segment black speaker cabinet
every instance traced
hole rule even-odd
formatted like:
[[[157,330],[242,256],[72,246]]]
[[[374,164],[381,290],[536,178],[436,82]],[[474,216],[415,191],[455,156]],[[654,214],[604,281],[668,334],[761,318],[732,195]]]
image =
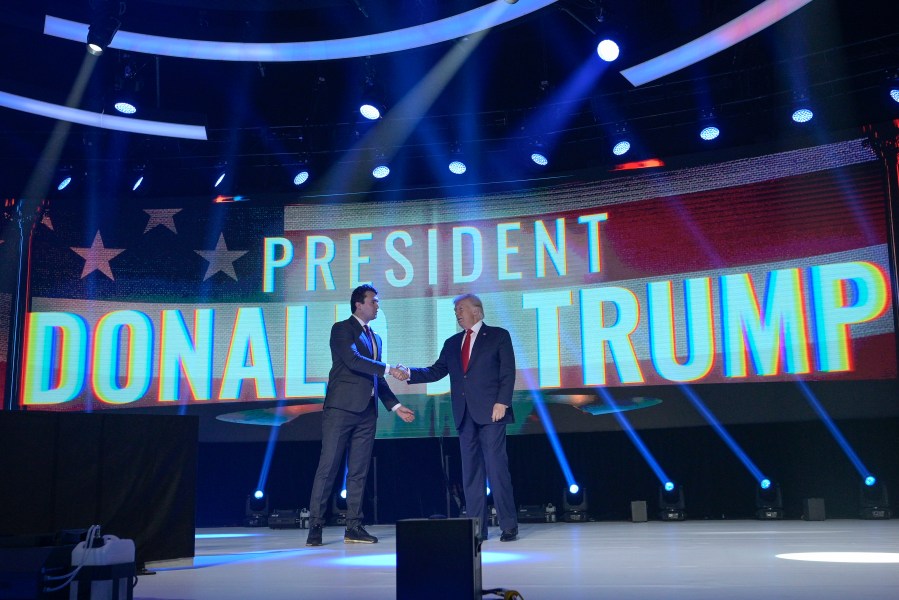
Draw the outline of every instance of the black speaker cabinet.
[[[806,498],[803,502],[803,519],[809,521],[821,521],[825,520],[825,506],[823,498]]]
[[[634,501],[630,502],[632,522],[647,522],[648,518],[647,507],[646,501]]]
[[[481,558],[478,519],[453,518],[449,519],[410,519],[398,521],[396,525],[396,552],[397,600],[482,600]]]

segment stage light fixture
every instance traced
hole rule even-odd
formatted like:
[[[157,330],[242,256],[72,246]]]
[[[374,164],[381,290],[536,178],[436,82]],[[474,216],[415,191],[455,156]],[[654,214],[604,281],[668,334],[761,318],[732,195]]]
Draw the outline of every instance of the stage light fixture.
[[[73,179],[72,175],[68,174],[64,174],[57,185],[57,191],[63,191],[72,183]]]
[[[114,108],[119,112],[123,114],[129,115],[134,114],[138,111],[135,105],[127,101],[122,100],[114,103]]]
[[[802,91],[794,92],[792,105],[793,111],[791,115],[792,121],[799,124],[808,123],[813,119],[814,115],[807,92]]]
[[[119,18],[124,12],[126,3],[115,0],[91,0],[92,17],[90,22],[86,41],[88,53],[97,56],[101,56],[111,42],[121,25]]]
[[[860,488],[860,517],[863,519],[891,519],[891,514],[888,492],[886,485],[873,476],[869,474],[862,482]]]
[[[703,140],[707,142],[717,139],[721,133],[715,110],[711,108],[701,110],[700,114],[699,125],[699,137]]]
[[[606,62],[613,62],[620,56],[620,49],[618,45],[614,40],[608,39],[604,39],[597,44],[597,53],[600,59]]]
[[[293,184],[298,187],[304,184],[309,178],[309,172],[305,168],[296,172],[296,173],[293,179]]]
[[[372,121],[380,119],[386,111],[386,106],[383,99],[383,95],[377,82],[375,69],[370,56],[364,62],[365,76],[360,96],[359,109],[360,114],[366,119]]]
[[[140,190],[145,190],[146,166],[144,165],[137,165],[132,171],[132,180],[131,190],[136,193]]]
[[[614,135],[612,137],[612,153],[616,156],[622,156],[631,150],[632,145],[629,136],[628,127],[624,124],[620,124],[616,126]]]
[[[782,497],[780,486],[764,477],[759,483],[755,490],[756,514],[757,519],[764,520],[783,519],[784,515]]]
[[[668,481],[659,487],[659,497],[658,501],[661,520],[668,521],[681,521],[685,520],[685,507],[684,492],[681,485]]]
[[[389,175],[390,171],[389,167],[386,165],[377,165],[372,171],[372,176],[377,179],[384,179]]]
[[[467,167],[465,163],[459,160],[455,160],[449,163],[448,167],[451,173],[458,175],[464,174],[467,170]]]
[[[268,525],[269,507],[268,496],[261,490],[255,490],[252,494],[248,495],[246,500],[245,519],[245,525],[249,527],[262,527]]]
[[[588,520],[588,512],[589,508],[586,490],[574,482],[563,492],[562,513],[562,520],[568,522],[582,522]]]

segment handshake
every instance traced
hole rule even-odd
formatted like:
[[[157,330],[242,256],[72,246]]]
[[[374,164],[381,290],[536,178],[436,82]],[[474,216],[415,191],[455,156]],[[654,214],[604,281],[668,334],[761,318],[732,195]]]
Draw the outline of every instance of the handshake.
[[[389,372],[391,376],[400,381],[406,381],[411,376],[411,372],[409,368],[400,364],[398,364],[390,368]]]

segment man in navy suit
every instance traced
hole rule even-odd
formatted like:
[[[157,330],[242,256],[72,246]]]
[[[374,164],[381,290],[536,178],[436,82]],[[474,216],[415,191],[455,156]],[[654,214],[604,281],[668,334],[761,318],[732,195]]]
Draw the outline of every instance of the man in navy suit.
[[[465,294],[454,299],[456,319],[463,331],[447,339],[436,362],[431,367],[406,369],[409,383],[426,383],[436,381],[449,374],[454,421],[458,431],[461,451],[463,486],[468,516],[480,518],[481,538],[487,540],[487,518],[486,487],[489,480],[501,530],[501,541],[515,541],[518,535],[517,516],[506,450],[506,424],[515,422],[511,407],[516,374],[514,351],[509,332],[503,328],[487,326],[483,321],[484,313],[481,300],[473,294]]]
[[[378,316],[379,302],[376,288],[362,284],[351,293],[352,316],[332,326],[330,341],[332,362],[322,416],[322,450],[312,489],[310,504],[310,528],[306,546],[321,546],[324,516],[333,487],[347,450],[347,503],[345,543],[377,543],[377,538],[369,534],[362,526],[362,502],[376,431],[377,408],[376,399],[380,399],[387,410],[394,412],[406,423],[415,420],[413,411],[401,405],[385,380],[386,373],[403,378],[406,373],[380,361],[382,340],[367,325]]]

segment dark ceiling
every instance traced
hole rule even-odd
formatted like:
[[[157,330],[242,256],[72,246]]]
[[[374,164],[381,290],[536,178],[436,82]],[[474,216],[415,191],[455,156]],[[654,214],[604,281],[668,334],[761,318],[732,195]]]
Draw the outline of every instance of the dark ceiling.
[[[613,162],[608,150],[612,134],[624,123],[635,138],[634,157],[672,158],[700,151],[695,130],[702,111],[713,109],[724,125],[718,149],[826,138],[895,116],[897,108],[882,99],[886,76],[899,67],[899,3],[894,0],[815,0],[768,29],[693,66],[636,88],[618,72],[711,31],[760,3],[756,0],[655,0],[561,0],[486,34],[388,54],[337,60],[282,63],[224,62],[132,54],[110,49],[97,61],[79,108],[109,113],[115,90],[124,83],[139,86],[141,118],[206,124],[209,140],[201,142],[114,132],[74,125],[64,137],[57,166],[69,166],[103,184],[90,193],[116,194],[134,164],[147,165],[166,186],[157,185],[154,196],[207,194],[209,172],[222,161],[240,169],[241,177],[233,180],[232,193],[289,192],[290,171],[305,159],[316,173],[339,173],[291,194],[293,198],[365,188],[374,154],[386,154],[397,167],[387,184],[395,189],[458,183],[444,170],[451,147],[459,147],[469,158],[471,181],[501,181],[523,176],[512,157],[538,136],[554,157],[548,173],[606,167]],[[110,3],[123,8],[122,31],[195,39],[249,42],[291,42],[353,37],[431,22],[486,4],[485,0],[334,0],[242,2],[238,0],[134,0]],[[85,59],[84,45],[42,34],[44,14],[89,23],[92,4],[86,0],[7,2],[0,20],[5,24],[7,56],[0,67],[0,91],[63,104]],[[6,198],[21,195],[39,157],[47,153],[54,121],[0,107],[0,191]],[[385,138],[371,133],[354,108],[366,77],[377,83],[390,109],[409,95],[447,55],[460,46],[471,54],[443,87],[435,86],[433,103],[414,107],[416,118],[375,124],[404,131]],[[804,130],[790,123],[788,113],[796,90],[804,90],[813,102],[817,118]],[[623,55],[609,67],[596,59],[595,43],[606,30],[620,36]]]

